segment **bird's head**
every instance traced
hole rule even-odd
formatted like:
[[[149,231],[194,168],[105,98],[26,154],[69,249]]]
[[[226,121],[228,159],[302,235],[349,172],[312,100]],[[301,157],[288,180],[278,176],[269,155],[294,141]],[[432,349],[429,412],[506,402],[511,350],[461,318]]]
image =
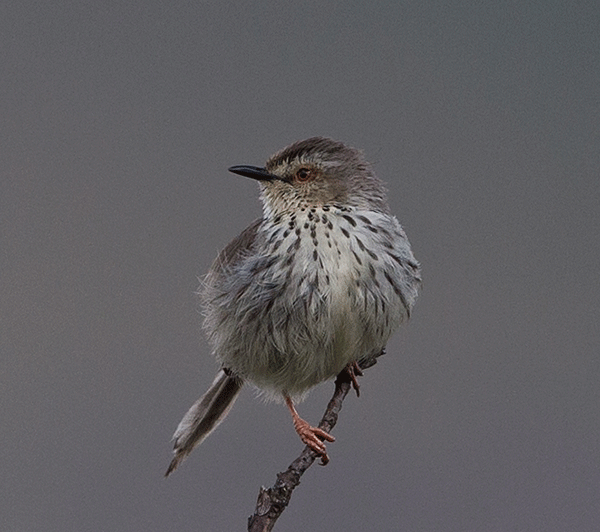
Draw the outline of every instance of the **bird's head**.
[[[384,212],[388,211],[384,186],[374,173],[360,151],[333,140],[321,137],[314,137],[291,144],[271,157],[264,167],[244,166],[231,166],[230,171],[260,181],[262,196],[266,216],[279,214],[304,208],[318,207],[326,205],[337,205]]]

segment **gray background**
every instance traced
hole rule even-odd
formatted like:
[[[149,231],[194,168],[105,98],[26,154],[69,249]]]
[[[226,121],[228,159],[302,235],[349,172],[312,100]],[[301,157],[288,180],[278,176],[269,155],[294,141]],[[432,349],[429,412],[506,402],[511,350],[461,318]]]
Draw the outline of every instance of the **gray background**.
[[[425,286],[411,323],[391,340],[386,357],[362,379],[362,397],[348,397],[330,448],[331,465],[310,469],[275,530],[521,531],[592,531],[600,528],[599,282],[600,188],[600,4],[592,1],[418,2],[4,2],[0,8],[1,218],[0,530],[5,531],[199,531],[244,530],[261,484],[270,485],[301,449],[285,407],[260,401],[247,389],[224,424],[166,481],[162,476],[171,456],[170,437],[184,411],[209,385],[216,368],[202,336],[194,289],[217,251],[260,213],[256,184],[225,171],[231,164],[262,164],[270,154],[293,141],[314,135],[327,135],[363,149],[389,187],[390,205],[405,227],[424,269]],[[299,410],[308,420],[317,421],[333,388],[327,383],[317,388]]]

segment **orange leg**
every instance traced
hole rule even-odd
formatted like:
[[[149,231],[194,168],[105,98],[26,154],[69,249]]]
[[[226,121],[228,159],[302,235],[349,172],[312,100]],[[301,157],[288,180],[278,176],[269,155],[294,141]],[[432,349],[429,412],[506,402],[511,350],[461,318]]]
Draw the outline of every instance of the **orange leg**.
[[[291,399],[285,395],[285,401],[287,406],[291,413],[294,427],[301,440],[305,444],[321,457],[321,463],[324,465],[330,461],[326,451],[326,447],[323,441],[334,442],[335,438],[323,430],[317,427],[313,427],[307,422],[300,417],[295,408]]]

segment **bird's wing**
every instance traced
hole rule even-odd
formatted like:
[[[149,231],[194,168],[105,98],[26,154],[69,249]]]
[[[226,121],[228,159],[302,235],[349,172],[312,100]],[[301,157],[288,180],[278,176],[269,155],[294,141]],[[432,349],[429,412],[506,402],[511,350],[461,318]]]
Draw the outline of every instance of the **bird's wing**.
[[[260,217],[251,224],[235,238],[218,254],[209,271],[209,276],[214,275],[219,276],[235,265],[237,261],[243,258],[253,247],[256,237],[258,229],[264,220]]]

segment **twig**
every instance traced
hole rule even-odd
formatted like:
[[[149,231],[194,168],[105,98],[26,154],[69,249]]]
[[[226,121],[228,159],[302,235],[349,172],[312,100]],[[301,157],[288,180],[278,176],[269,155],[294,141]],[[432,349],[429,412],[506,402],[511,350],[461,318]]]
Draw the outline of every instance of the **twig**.
[[[319,456],[307,446],[297,459],[293,461],[285,472],[278,474],[275,484],[269,488],[260,487],[255,513],[248,520],[248,532],[268,532],[272,530],[277,520],[289,503],[293,490],[300,484],[300,478]],[[344,400],[352,386],[351,379],[346,371],[342,371],[336,379],[334,393],[318,426],[329,433],[336,424]],[[384,350],[377,355],[360,361],[359,365],[362,370],[367,369],[376,363],[378,357],[384,354]]]

